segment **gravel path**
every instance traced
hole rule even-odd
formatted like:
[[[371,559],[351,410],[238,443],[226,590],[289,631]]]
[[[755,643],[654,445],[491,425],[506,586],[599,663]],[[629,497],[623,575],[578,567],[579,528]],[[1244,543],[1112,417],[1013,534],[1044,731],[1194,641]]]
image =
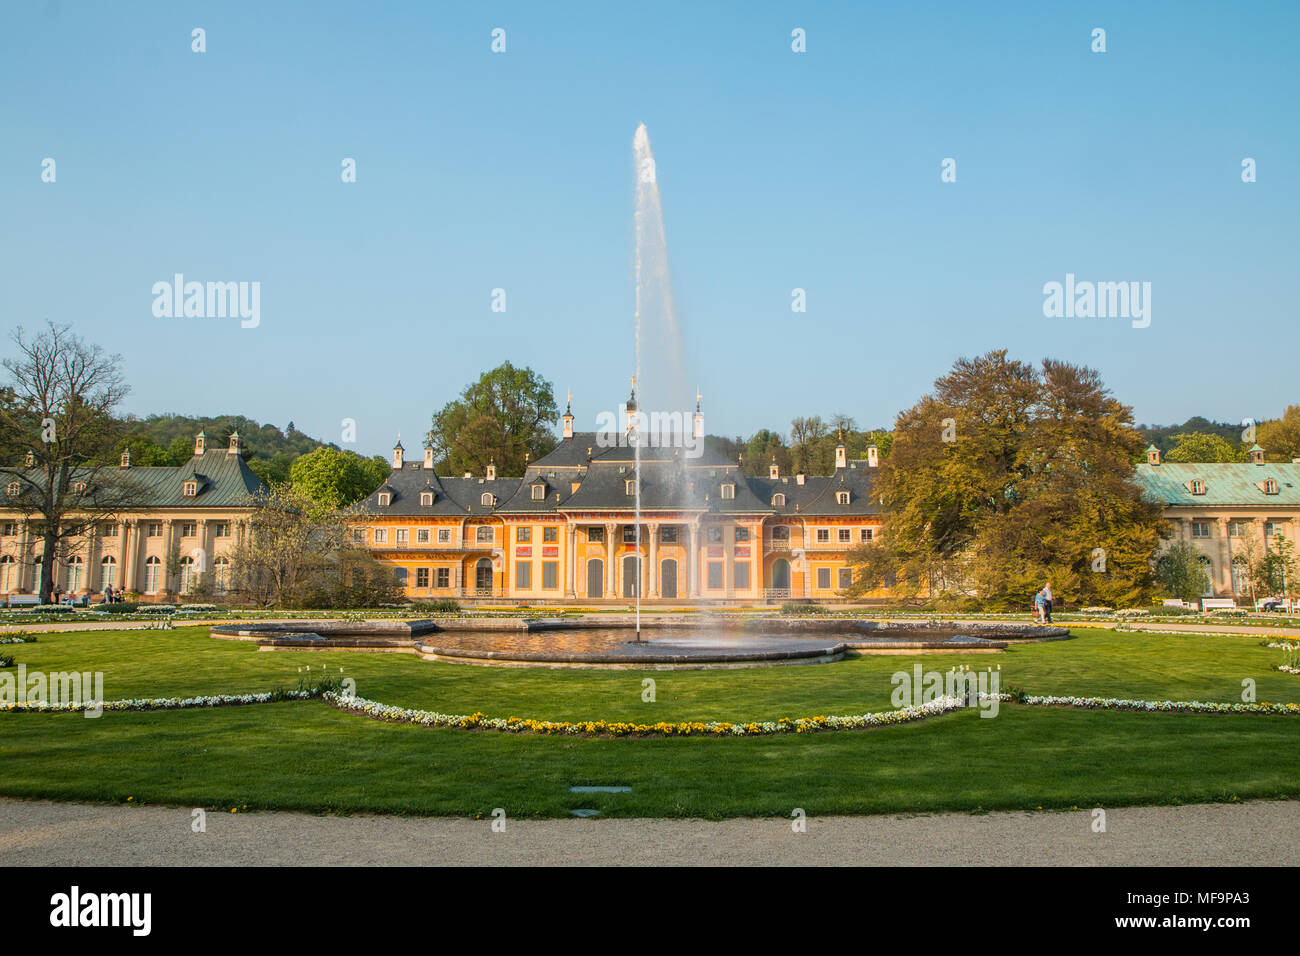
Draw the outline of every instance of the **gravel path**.
[[[206,814],[206,832],[194,833],[190,808],[107,806],[0,799],[0,866],[229,865],[835,865],[1300,865],[1300,800],[1108,810],[1105,833],[1092,832],[1092,811],[808,818],[805,833],[794,833],[789,820],[745,819],[718,822],[635,819],[506,820],[504,832],[493,832],[491,820],[369,816],[331,817],[284,812]]]

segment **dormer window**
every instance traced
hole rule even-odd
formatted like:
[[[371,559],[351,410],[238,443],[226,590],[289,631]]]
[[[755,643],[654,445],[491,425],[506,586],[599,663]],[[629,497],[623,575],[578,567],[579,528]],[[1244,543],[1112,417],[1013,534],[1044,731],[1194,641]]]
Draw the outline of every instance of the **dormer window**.
[[[625,482],[625,492],[627,496],[631,497],[635,496],[636,490],[636,483],[635,479],[627,479]]]
[[[736,486],[732,483],[725,483],[721,485],[721,498],[725,500],[734,500]]]
[[[836,493],[837,504],[846,505],[850,503],[850,493],[846,491],[841,491]]]
[[[86,493],[87,485],[85,481],[78,481],[73,483],[73,492],[78,495],[83,495]]]
[[[432,492],[421,492],[421,506],[432,506],[434,496]]]
[[[546,486],[541,482],[531,485],[531,500],[536,501],[541,501],[545,499]]]
[[[786,497],[784,493],[777,493],[772,496],[771,503],[773,507],[784,507],[786,503]]]
[[[1279,490],[1277,480],[1269,477],[1259,485],[1265,494],[1274,495],[1278,494]]]
[[[185,497],[195,497],[197,494],[197,482],[191,480],[183,483],[182,495]]]
[[[19,481],[14,481],[7,484],[7,495],[12,498],[15,498],[19,496],[21,487]]]
[[[495,503],[495,496],[490,493],[482,493],[480,500],[483,507],[492,507]]]
[[[1190,480],[1187,486],[1191,494],[1196,495],[1203,495],[1207,492],[1204,480],[1198,478]]]
[[[389,507],[391,503],[392,495],[386,492],[381,492],[378,497],[378,502],[380,507]]]

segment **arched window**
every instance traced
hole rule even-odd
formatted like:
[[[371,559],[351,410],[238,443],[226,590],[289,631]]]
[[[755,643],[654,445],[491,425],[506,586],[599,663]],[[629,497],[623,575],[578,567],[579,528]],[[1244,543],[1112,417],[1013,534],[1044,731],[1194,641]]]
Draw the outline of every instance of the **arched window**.
[[[1188,485],[1191,494],[1196,495],[1204,495],[1206,490],[1205,483],[1202,479],[1197,478],[1191,480]]]
[[[736,487],[734,483],[725,483],[720,486],[721,498],[725,500],[734,500]]]
[[[183,557],[179,563],[180,578],[179,585],[179,592],[186,595],[192,591],[196,583],[196,566],[193,557]]]
[[[20,482],[16,481],[13,481],[7,484],[7,493],[9,497],[18,497],[21,489]]]
[[[391,500],[391,493],[381,493],[378,497],[378,504],[382,507],[389,507]]]
[[[6,593],[16,589],[17,581],[17,576],[15,572],[17,565],[13,557],[8,554],[0,558],[0,593]]]
[[[154,594],[158,592],[161,580],[162,565],[160,559],[155,556],[150,556],[145,563],[144,592],[147,594]]]
[[[73,556],[68,559],[67,566],[67,591],[74,592],[79,590],[83,587],[84,575],[84,562],[81,556]]]
[[[784,507],[786,503],[786,497],[784,493],[777,493],[772,496],[772,507]]]
[[[115,557],[110,555],[102,558],[101,563],[100,590],[102,591],[111,586],[116,586],[117,562]]]
[[[1198,559],[1198,565],[1203,573],[1202,592],[1202,596],[1207,597],[1212,597],[1214,592],[1212,564],[1210,558],[1205,555],[1200,555]]]
[[[229,590],[230,582],[230,563],[228,558],[224,557],[217,557],[213,564],[213,585],[215,593],[225,593]]]
[[[429,492],[421,492],[421,506],[429,506],[433,504],[433,493]]]
[[[837,504],[846,505],[850,503],[850,493],[846,491],[837,492]]]
[[[494,505],[495,501],[495,497],[493,494],[484,492],[481,496],[481,505],[485,507],[490,507]]]

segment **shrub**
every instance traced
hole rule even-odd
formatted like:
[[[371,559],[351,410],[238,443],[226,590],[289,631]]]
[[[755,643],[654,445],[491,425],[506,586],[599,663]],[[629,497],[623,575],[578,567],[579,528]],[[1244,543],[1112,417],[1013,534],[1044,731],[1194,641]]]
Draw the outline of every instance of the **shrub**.
[[[127,614],[134,613],[140,605],[134,602],[119,602],[114,603],[95,605],[94,610],[104,613],[113,614]]]
[[[13,666],[14,662],[14,656],[7,654],[0,654],[0,668],[3,668]]]
[[[415,602],[410,605],[411,609],[422,612],[446,614],[458,614],[462,610],[459,602],[453,599],[440,599],[432,601]]]
[[[821,615],[832,614],[831,609],[820,605],[812,604],[806,604],[798,602],[788,601],[781,605],[780,613],[784,615],[800,616]]]

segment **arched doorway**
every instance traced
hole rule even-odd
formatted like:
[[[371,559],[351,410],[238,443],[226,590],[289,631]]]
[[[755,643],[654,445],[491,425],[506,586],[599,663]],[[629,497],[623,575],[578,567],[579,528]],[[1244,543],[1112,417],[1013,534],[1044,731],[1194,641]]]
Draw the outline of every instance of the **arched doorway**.
[[[604,564],[602,559],[595,558],[588,561],[587,566],[587,598],[603,598]]]
[[[493,567],[491,559],[487,558],[481,558],[476,562],[475,569],[475,586],[478,591],[482,591],[491,592],[493,585]]]
[[[640,595],[641,591],[640,571],[641,565],[640,556],[635,554],[623,556],[622,565],[622,575],[623,581],[622,596],[626,598],[634,598]]]
[[[661,561],[660,580],[660,595],[662,598],[677,599],[677,559],[669,558]]]
[[[790,586],[790,565],[788,559],[780,558],[773,563],[772,570],[772,588],[778,590],[789,590]]]

